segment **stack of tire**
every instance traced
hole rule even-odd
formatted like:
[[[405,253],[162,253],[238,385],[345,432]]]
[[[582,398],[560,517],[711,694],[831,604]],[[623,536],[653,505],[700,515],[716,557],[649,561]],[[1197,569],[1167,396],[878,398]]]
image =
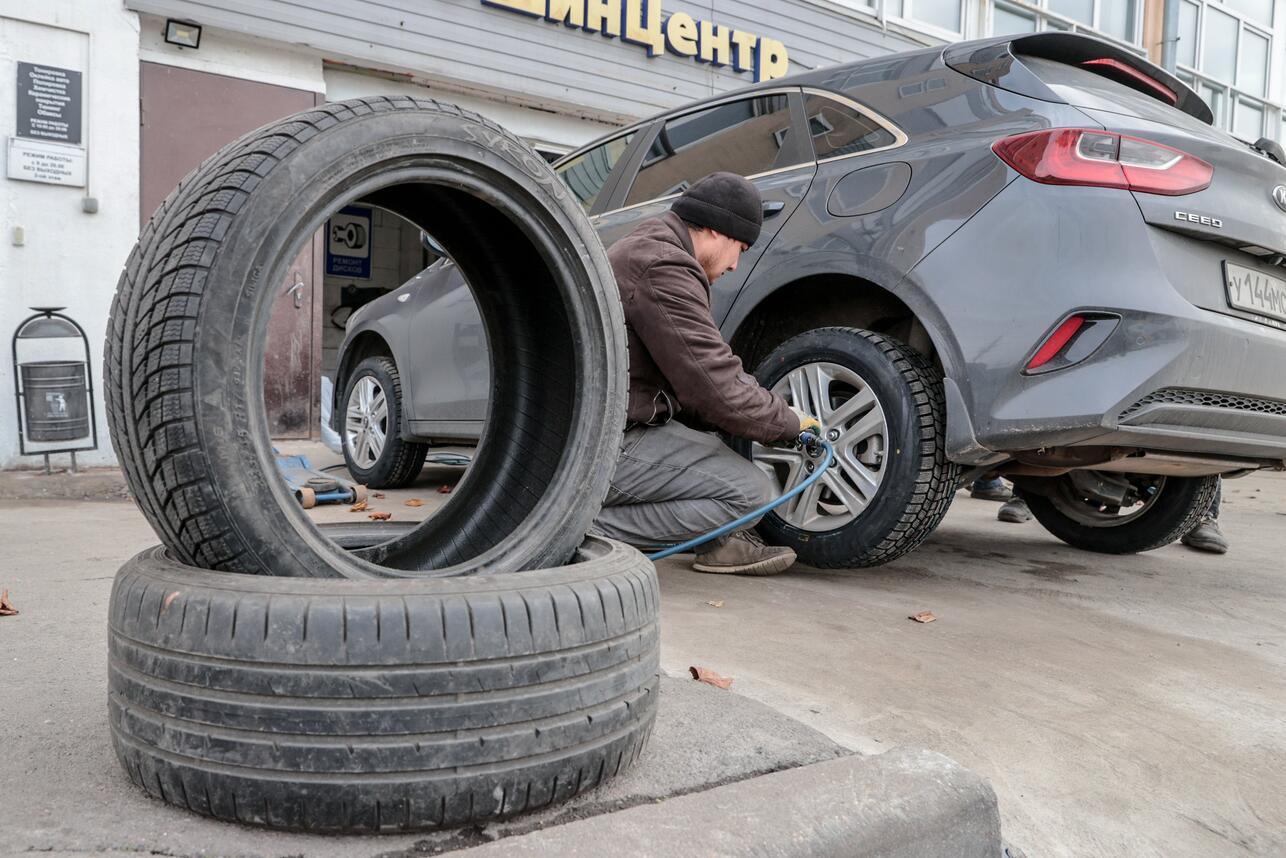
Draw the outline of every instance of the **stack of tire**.
[[[603,500],[623,428],[627,360],[619,299],[602,246],[578,204],[538,154],[494,124],[449,105],[403,97],[336,102],[265,126],[226,146],[183,180],[147,223],[121,277],[109,327],[105,376],[113,442],[134,497],[164,543],[129,560],[116,578],[110,605],[109,716],[117,756],[133,781],[158,799],[221,819],[309,831],[354,832],[458,827],[498,819],[566,799],[608,779],[638,760],[658,706],[658,590],[652,564],[631,548],[584,535]],[[317,528],[309,522],[276,474],[264,410],[264,350],[270,313],[291,262],[333,211],[357,200],[391,210],[435,235],[475,286],[494,365],[490,417],[472,467],[446,507],[421,526],[378,523]]]

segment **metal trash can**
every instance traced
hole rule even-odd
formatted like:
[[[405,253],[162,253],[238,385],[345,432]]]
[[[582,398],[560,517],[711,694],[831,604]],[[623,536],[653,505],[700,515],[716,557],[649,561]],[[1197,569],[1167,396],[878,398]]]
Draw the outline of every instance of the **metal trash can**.
[[[56,453],[71,453],[71,470],[76,471],[76,452],[97,449],[97,428],[93,405],[93,380],[89,342],[82,327],[60,311],[61,307],[33,307],[35,313],[19,325],[12,339],[12,359],[17,383],[15,389],[20,455],[43,455],[47,474],[50,470],[49,455]]]
[[[26,438],[33,442],[50,442],[78,440],[90,436],[90,421],[87,396],[86,365],[82,362],[60,361],[40,361],[20,365],[26,419]]]

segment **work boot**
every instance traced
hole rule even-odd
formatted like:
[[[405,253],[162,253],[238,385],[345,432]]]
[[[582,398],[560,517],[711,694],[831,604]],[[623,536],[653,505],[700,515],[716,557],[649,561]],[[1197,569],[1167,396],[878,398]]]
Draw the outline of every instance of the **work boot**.
[[[1003,522],[1020,524],[1028,521],[1032,518],[1032,514],[1026,502],[1020,497],[1014,496],[1001,507],[997,514],[997,519]]]
[[[978,480],[973,483],[970,490],[970,498],[1001,502],[1009,501],[1013,495],[1002,479],[997,478],[993,480]]]
[[[786,547],[767,546],[752,530],[742,530],[734,533],[722,540],[698,547],[692,567],[697,572],[762,576],[777,574],[789,568],[796,560],[796,552]]]
[[[1198,525],[1181,538],[1181,542],[1187,546],[1202,551],[1218,554],[1225,554],[1228,550],[1229,544],[1226,538],[1222,533],[1216,519],[1206,515]]]

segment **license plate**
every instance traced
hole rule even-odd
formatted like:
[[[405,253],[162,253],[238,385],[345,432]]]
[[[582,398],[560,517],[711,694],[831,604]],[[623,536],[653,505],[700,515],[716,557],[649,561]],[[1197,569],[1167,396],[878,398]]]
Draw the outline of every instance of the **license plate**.
[[[1231,262],[1224,261],[1224,273],[1228,304],[1234,308],[1286,322],[1286,280],[1259,272]]]

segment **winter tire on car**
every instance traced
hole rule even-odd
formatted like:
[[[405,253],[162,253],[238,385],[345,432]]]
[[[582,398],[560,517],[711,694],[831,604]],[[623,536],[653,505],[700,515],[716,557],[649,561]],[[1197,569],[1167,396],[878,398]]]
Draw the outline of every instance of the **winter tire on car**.
[[[351,372],[343,400],[344,408],[340,418],[342,450],[347,469],[356,481],[371,488],[399,488],[411,484],[420,473],[428,450],[428,445],[404,440],[400,432],[403,402],[399,371],[393,359],[383,356],[374,356],[364,360]]]
[[[654,722],[658,698],[658,590],[654,569],[636,550],[589,537],[567,567],[453,579],[324,581],[209,572],[178,563],[159,546],[129,560],[116,577],[109,609],[109,715],[114,748],[130,779],[159,800],[219,819],[283,828],[333,833],[452,828],[500,819],[567,799],[624,771],[639,758]],[[350,525],[336,540],[352,546],[365,542]]]
[[[763,517],[758,529],[768,542],[793,548],[802,562],[821,567],[864,567],[886,563],[917,547],[944,518],[954,493],[958,469],[945,456],[945,413],[941,375],[922,355],[890,337],[864,330],[838,327],[815,329],[788,340],[771,353],[756,370],[760,383],[784,396],[790,404],[821,419],[836,456],[829,473],[794,500]],[[803,481],[821,461],[803,451],[741,442],[738,448],[769,472],[783,492]]]
[[[184,563],[211,569],[288,576],[368,577],[446,575],[542,568],[563,563],[574,551],[605,496],[625,417],[626,363],[623,317],[606,253],[581,207],[547,164],[522,142],[476,114],[409,97],[371,97],[327,104],[265,126],[224,147],[181,182],[148,222],[121,276],[111,315],[105,361],[106,395],[113,444],[137,502],[167,547]],[[483,319],[492,370],[490,413],[469,474],[444,508],[414,532],[350,556],[320,536],[287,492],[273,461],[263,401],[265,344],[268,320],[292,260],[332,213],[353,202],[382,207],[424,228],[449,252],[471,284]]]
[[[1219,476],[1186,477],[1110,474],[1117,479],[1127,478],[1139,488],[1137,501],[1122,507],[1107,505],[1079,491],[1070,475],[1047,481],[1042,494],[1023,488],[1022,495],[1034,517],[1050,533],[1071,546],[1088,551],[1113,554],[1139,553],[1162,547],[1184,536],[1206,515],[1219,485]]]

